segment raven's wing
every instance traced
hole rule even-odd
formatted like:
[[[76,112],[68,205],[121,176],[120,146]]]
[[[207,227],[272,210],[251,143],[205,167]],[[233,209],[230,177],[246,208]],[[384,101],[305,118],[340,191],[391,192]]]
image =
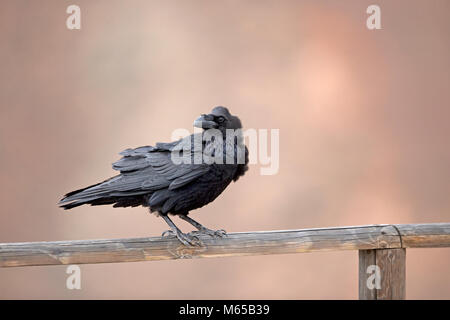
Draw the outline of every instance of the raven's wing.
[[[183,186],[195,180],[199,177],[205,174],[210,170],[210,166],[206,164],[175,164],[171,158],[171,150],[181,141],[177,141],[170,143],[158,143],[156,147],[148,146],[125,150],[120,153],[123,157],[113,164],[113,169],[120,171],[120,174],[105,181],[95,185],[69,193],[61,200],[60,205],[63,205],[73,201],[84,203],[102,198],[115,197],[125,197],[141,195],[151,193],[160,189],[165,189],[174,190]]]
[[[158,143],[155,147],[149,146],[132,149],[128,149],[121,152],[123,156],[119,161],[113,163],[113,169],[120,171],[123,176],[133,176],[137,174],[143,178],[139,187],[144,190],[154,190],[166,187],[170,190],[174,190],[191,182],[206,173],[210,170],[210,166],[204,163],[198,164],[175,164],[172,160],[172,152],[176,146],[180,144],[181,140],[170,143]],[[183,149],[176,152],[183,152]]]

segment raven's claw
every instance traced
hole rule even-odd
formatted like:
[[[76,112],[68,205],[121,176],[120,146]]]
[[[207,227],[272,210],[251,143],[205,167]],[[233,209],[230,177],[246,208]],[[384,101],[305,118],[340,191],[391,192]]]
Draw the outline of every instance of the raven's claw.
[[[198,246],[202,245],[202,243],[199,238],[195,235],[182,233],[181,231],[179,232],[175,232],[172,230],[167,230],[162,233],[162,237],[177,237],[178,240],[182,243],[187,246]]]
[[[194,235],[186,234],[181,232],[177,234],[177,236],[178,240],[187,246],[201,246],[202,244],[201,240],[196,236]]]
[[[161,236],[164,237],[175,237],[176,235],[173,231],[169,229],[169,230],[164,231]]]

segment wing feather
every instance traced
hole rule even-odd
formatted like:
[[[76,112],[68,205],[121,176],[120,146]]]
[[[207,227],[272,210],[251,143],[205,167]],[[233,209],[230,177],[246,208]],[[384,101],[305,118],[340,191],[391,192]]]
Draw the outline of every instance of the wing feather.
[[[175,164],[171,159],[171,151],[181,140],[170,143],[157,143],[157,147],[148,146],[123,150],[120,154],[124,156],[113,164],[113,169],[120,171],[124,179],[120,182],[121,186],[116,186],[121,189],[125,189],[129,190],[133,189],[156,190],[167,187],[171,190],[179,188],[188,184],[208,172],[211,166],[205,164]]]

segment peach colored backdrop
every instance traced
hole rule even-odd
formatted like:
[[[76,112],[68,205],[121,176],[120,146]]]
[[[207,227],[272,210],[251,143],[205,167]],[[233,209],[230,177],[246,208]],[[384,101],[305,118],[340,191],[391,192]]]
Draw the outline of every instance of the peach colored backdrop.
[[[57,201],[68,191],[91,184],[115,174],[110,166],[122,149],[168,141],[174,128],[190,128],[194,118],[217,105],[224,105],[239,116],[246,128],[280,128],[280,170],[276,176],[261,176],[255,164],[244,178],[231,185],[215,202],[195,212],[192,216],[209,227],[237,231],[305,228],[385,223],[450,222],[450,125],[450,1],[376,1],[381,6],[382,30],[370,31],[365,27],[366,9],[374,1],[266,1],[262,0],[218,1],[86,1],[31,1],[3,0],[0,6],[0,242],[10,242],[156,236],[167,228],[164,222],[141,208],[81,207],[67,213],[57,207]],[[0,269],[0,298],[162,298],[268,298],[357,299],[357,251],[272,256],[96,265],[82,265],[82,291],[66,290],[66,266]],[[450,249],[412,249],[407,251],[407,298],[450,298]],[[65,25],[67,5],[77,3],[81,8],[82,30],[70,32]]]

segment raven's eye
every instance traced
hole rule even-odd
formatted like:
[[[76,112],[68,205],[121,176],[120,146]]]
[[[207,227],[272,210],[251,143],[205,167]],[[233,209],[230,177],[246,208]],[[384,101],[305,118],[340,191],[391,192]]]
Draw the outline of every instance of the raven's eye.
[[[217,119],[218,124],[219,123],[223,123],[225,120],[225,118],[221,116],[220,115]]]

